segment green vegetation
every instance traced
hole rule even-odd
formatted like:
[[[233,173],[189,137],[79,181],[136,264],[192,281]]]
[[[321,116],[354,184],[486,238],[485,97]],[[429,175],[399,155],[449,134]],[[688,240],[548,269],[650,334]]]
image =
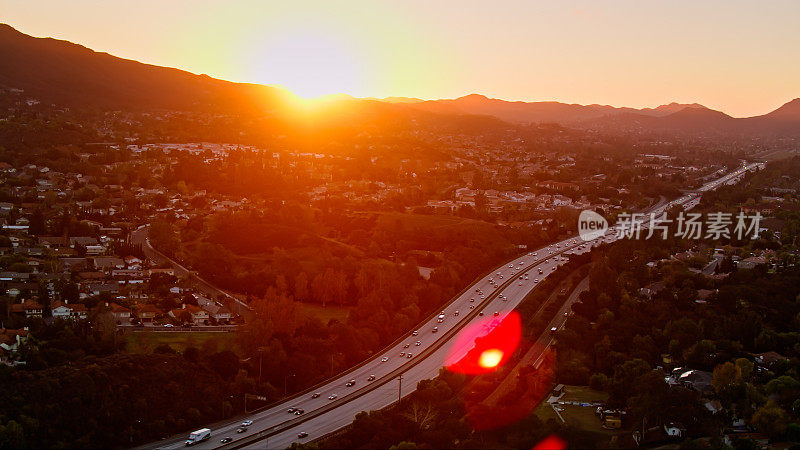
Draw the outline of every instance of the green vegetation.
[[[346,307],[341,307],[333,305],[328,305],[324,307],[319,305],[304,303],[299,303],[298,307],[302,315],[311,320],[315,319],[326,324],[333,320],[344,323],[348,317],[350,309]]]
[[[229,332],[155,332],[135,331],[126,335],[126,352],[140,354],[150,353],[160,346],[166,345],[178,353],[182,353],[189,347],[195,347],[211,353],[224,350],[229,350],[239,354],[236,334]]]

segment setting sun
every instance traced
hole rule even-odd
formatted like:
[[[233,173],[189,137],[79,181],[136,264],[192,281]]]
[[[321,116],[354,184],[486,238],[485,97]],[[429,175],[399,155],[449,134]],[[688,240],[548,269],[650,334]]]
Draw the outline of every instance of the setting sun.
[[[351,94],[359,92],[364,84],[363,64],[356,52],[344,39],[331,34],[313,31],[291,30],[261,41],[259,50],[254,51],[261,56],[253,62],[253,74],[255,78],[272,80],[270,84],[281,86],[302,98],[309,99],[331,94],[344,93]]]

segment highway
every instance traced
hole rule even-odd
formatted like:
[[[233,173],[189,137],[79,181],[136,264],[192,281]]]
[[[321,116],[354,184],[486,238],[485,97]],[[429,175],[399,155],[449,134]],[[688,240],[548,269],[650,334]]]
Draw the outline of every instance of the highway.
[[[213,427],[210,439],[194,446],[201,449],[220,448],[285,448],[293,442],[307,442],[328,434],[350,424],[357,413],[384,408],[413,391],[419,381],[436,377],[443,366],[464,356],[474,346],[474,340],[456,339],[460,331],[468,324],[482,328],[487,332],[517,306],[542,280],[567,261],[568,255],[584,253],[601,244],[616,240],[616,231],[611,227],[605,234],[589,242],[573,237],[530,252],[505,263],[479,279],[448,303],[441,312],[444,318],[440,323],[435,314],[418,325],[415,329],[369,360],[327,381],[311,391],[301,393],[268,408]],[[690,193],[668,203],[660,202],[649,211],[658,214],[676,205],[688,209],[698,204],[700,194],[736,179],[755,165],[751,164],[706,184],[695,193]],[[187,433],[141,447],[149,449],[175,449],[183,446]],[[570,305],[564,305],[550,326],[562,326]],[[244,432],[236,433],[242,420],[253,420]],[[296,415],[287,411],[291,408],[301,408],[304,414]],[[230,436],[234,441],[223,445],[219,440]],[[402,391],[398,392],[398,377],[402,373]],[[350,380],[355,380],[354,386],[346,386]],[[553,339],[546,339],[546,345],[550,345]]]

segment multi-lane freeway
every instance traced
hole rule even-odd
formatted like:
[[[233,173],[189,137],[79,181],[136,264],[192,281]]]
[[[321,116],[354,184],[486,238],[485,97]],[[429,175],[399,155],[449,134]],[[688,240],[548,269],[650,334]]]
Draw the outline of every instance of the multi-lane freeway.
[[[466,355],[474,347],[474,339],[457,339],[464,326],[481,327],[487,333],[519,304],[529,292],[567,260],[568,255],[588,252],[594,247],[617,239],[617,232],[610,228],[605,234],[589,242],[573,237],[530,252],[493,269],[459,294],[438,312],[419,324],[416,328],[370,359],[314,388],[267,408],[238,419],[213,426],[210,439],[194,446],[201,448],[285,448],[293,442],[311,441],[350,424],[357,413],[384,408],[411,392],[419,381],[435,377],[443,366]],[[660,202],[648,211],[658,215],[676,205],[688,209],[698,204],[701,193],[733,181],[755,166],[751,163],[701,187],[698,191],[669,202]],[[179,435],[169,439],[147,445],[142,448],[174,449],[183,446],[187,435]],[[569,305],[565,305],[550,325],[560,327],[566,319]],[[232,442],[222,444],[221,439],[232,437]],[[242,429],[241,422],[253,421]]]

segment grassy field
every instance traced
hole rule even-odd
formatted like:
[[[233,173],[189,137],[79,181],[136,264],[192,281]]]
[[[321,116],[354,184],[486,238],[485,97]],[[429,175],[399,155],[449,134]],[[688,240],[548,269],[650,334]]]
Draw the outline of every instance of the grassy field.
[[[127,337],[126,350],[131,353],[151,353],[157,346],[164,344],[169,345],[172,349],[180,353],[187,347],[192,346],[202,349],[209,353],[225,350],[230,350],[238,353],[238,346],[236,342],[237,333],[229,332],[131,332]]]
[[[624,432],[610,430],[603,428],[599,419],[594,413],[596,408],[589,406],[567,405],[557,405],[564,410],[559,412],[567,423],[577,428],[609,436],[613,436]],[[584,386],[578,386],[566,385],[564,394],[559,401],[586,403],[604,402],[608,399],[608,394],[600,391],[596,391]],[[541,420],[546,421],[552,418],[559,422],[561,421],[551,407],[547,402],[542,402],[534,412]]]
[[[327,324],[331,319],[335,319],[342,323],[346,323],[349,312],[349,308],[345,307],[335,306],[330,305],[323,307],[320,305],[304,303],[298,303],[301,312],[307,317],[317,317],[323,324]]]

